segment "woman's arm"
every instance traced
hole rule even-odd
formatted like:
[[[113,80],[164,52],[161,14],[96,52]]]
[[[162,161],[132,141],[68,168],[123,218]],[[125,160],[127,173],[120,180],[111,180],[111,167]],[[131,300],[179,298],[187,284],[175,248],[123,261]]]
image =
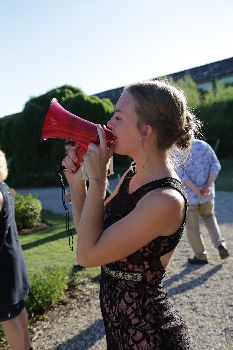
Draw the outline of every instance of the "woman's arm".
[[[83,156],[83,149],[77,145],[76,145],[70,149],[68,154],[63,161],[62,164],[65,168],[64,173],[70,188],[72,207],[73,220],[77,231],[79,223],[86,195],[87,190],[85,181],[82,180],[80,165],[80,160]]]
[[[2,211],[3,205],[3,196],[1,190],[0,192],[0,213]]]
[[[101,200],[101,195],[103,191],[102,185],[94,182],[88,191],[81,218],[79,228],[79,235],[77,253],[77,257],[79,264],[88,267],[103,265],[126,257],[133,253],[157,237],[169,235],[175,232],[180,226],[184,217],[184,200],[182,196],[174,190],[170,189],[159,190],[153,190],[142,198],[138,203],[134,210],[126,216],[103,231],[103,200]]]
[[[0,225],[0,253],[2,248],[4,241],[6,237],[8,229],[8,220],[2,217],[1,216]],[[0,213],[2,212],[4,201],[3,195],[1,191],[0,192]]]

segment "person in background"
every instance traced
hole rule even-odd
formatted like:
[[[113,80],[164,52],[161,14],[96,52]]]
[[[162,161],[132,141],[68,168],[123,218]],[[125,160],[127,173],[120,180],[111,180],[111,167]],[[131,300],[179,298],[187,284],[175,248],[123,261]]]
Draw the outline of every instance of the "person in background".
[[[224,238],[221,234],[215,213],[215,181],[221,168],[219,161],[214,151],[209,144],[202,140],[196,139],[192,141],[192,148],[189,156],[185,162],[178,168],[178,175],[186,187],[189,203],[186,227],[188,241],[195,254],[193,258],[189,258],[188,261],[191,264],[207,264],[208,262],[207,253],[199,225],[199,219],[202,218],[204,222],[214,246],[217,248],[221,259],[228,258],[229,254]]]
[[[107,341],[107,350],[176,350],[187,350],[191,348],[187,327],[183,319],[174,309],[162,289],[162,282],[166,269],[178,243],[182,236],[186,218],[187,200],[184,187],[178,177],[170,160],[170,150],[175,146],[181,149],[188,149],[199,124],[196,118],[188,110],[185,96],[181,91],[167,83],[159,81],[147,81],[133,84],[126,87],[117,103],[115,111],[108,125],[114,136],[114,144],[108,148],[104,130],[98,125],[99,145],[89,144],[82,166],[88,175],[89,188],[82,179],[82,172],[79,166],[77,154],[79,146],[75,146],[63,160],[64,172],[71,190],[73,218],[78,235],[77,252],[77,260],[79,264],[86,267],[101,266],[100,301]],[[109,198],[105,199],[107,183],[107,171],[110,159],[114,153],[129,156],[134,162],[121,178],[119,183]]]
[[[28,325],[28,318],[26,309],[23,301],[29,292],[29,284],[27,271],[18,237],[18,233],[15,220],[14,205],[14,201],[12,192],[4,181],[7,177],[8,171],[5,155],[0,149],[0,235],[0,323],[5,335],[11,350],[28,350],[32,349],[30,345]]]

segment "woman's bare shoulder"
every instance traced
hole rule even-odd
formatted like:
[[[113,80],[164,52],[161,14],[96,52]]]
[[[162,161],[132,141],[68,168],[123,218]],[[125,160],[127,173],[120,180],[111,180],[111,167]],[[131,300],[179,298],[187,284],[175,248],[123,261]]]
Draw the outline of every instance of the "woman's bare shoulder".
[[[141,205],[144,205],[143,201],[148,202],[148,205],[152,205],[154,207],[159,207],[170,208],[173,210],[179,210],[183,208],[185,203],[184,197],[183,197],[181,193],[176,190],[172,188],[158,188],[160,189],[155,189],[151,191],[144,196],[141,201]]]

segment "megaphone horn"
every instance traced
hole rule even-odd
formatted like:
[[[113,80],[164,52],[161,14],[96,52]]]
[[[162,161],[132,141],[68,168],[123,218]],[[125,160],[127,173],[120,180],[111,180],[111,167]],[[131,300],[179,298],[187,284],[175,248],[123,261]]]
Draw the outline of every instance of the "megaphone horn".
[[[89,143],[99,144],[99,139],[96,124],[81,118],[63,108],[58,102],[56,98],[53,98],[47,111],[42,121],[41,134],[41,139],[44,140],[51,138],[67,139],[74,141],[80,145],[86,151]],[[106,136],[108,147],[113,142],[114,138],[112,132],[104,125],[102,125]]]

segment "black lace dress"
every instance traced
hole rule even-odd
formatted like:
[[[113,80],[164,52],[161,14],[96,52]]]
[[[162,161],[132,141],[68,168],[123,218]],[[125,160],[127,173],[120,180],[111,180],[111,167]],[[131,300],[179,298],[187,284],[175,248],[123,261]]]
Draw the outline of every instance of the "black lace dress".
[[[189,339],[187,328],[182,318],[177,313],[167,299],[165,294],[162,289],[162,281],[165,275],[165,271],[160,261],[160,257],[173,250],[177,245],[183,233],[185,219],[178,231],[169,236],[159,236],[148,244],[126,258],[119,261],[102,266],[101,273],[100,300],[101,308],[105,327],[107,344],[108,350],[184,350],[191,349]],[[128,194],[128,184],[135,172],[131,169],[126,176],[121,186],[117,195],[105,206],[104,225],[104,230],[108,227],[125,216],[134,209],[137,203],[146,193],[157,188],[168,187],[172,187],[181,193],[185,199],[186,208],[187,210],[187,202],[185,192],[181,183],[177,180],[170,177],[148,183],[139,188],[133,194]]]

